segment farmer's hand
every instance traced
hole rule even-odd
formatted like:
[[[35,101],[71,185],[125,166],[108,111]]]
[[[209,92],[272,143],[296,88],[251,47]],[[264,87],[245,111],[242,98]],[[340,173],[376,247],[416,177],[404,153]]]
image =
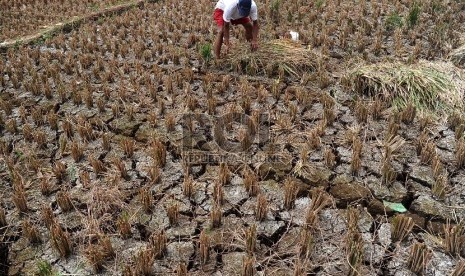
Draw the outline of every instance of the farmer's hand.
[[[258,48],[258,42],[256,40],[252,40],[251,45],[251,49],[252,51],[256,51]]]

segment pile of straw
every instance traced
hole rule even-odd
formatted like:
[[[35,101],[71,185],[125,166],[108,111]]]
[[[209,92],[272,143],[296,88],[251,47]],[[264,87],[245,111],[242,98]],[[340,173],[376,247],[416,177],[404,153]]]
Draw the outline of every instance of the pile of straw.
[[[315,71],[317,60],[317,56],[309,50],[304,48],[299,44],[289,40],[280,39],[262,43],[257,51],[252,52],[244,47],[233,49],[227,59],[227,63],[233,67],[236,71],[242,72],[244,71],[249,74],[263,74],[270,77],[278,75],[281,76],[292,76],[297,77],[302,76],[304,72]]]
[[[453,109],[462,107],[464,97],[463,93],[449,75],[442,70],[438,70],[434,66],[426,64],[406,65],[395,63],[384,63],[360,67],[353,70],[344,76],[343,81],[346,87],[357,93],[373,97],[379,97],[397,107],[403,107],[410,103],[414,104],[418,109],[426,111],[449,111]]]

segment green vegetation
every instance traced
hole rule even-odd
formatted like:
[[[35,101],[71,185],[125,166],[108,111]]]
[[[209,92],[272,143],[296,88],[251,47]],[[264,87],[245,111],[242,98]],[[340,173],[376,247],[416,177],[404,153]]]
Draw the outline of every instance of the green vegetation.
[[[90,6],[90,7],[92,11],[98,11],[99,9],[99,4],[97,3],[95,3]]]
[[[54,276],[58,275],[53,271],[52,265],[49,262],[44,260],[40,260],[37,264],[37,271],[35,275],[38,276]]]
[[[392,13],[387,17],[385,22],[387,30],[393,30],[397,28],[401,28],[403,25],[403,19],[396,11]]]
[[[212,58],[212,47],[211,43],[205,43],[200,46],[200,53],[202,58],[205,62],[209,62]]]
[[[409,28],[411,28],[417,24],[420,15],[421,9],[418,3],[414,2],[411,7],[408,15],[407,20]]]
[[[319,9],[323,6],[324,2],[324,0],[318,0],[315,2],[315,6]]]

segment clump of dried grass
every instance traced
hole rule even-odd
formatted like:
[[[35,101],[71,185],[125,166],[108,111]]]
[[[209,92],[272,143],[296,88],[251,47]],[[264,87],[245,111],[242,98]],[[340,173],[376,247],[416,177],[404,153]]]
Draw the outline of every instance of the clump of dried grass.
[[[412,65],[405,65],[398,63],[381,63],[371,65],[358,67],[345,75],[343,81],[345,86],[355,92],[374,97],[380,97],[382,100],[387,101],[400,108],[406,107],[408,104],[412,104],[420,110],[441,112],[439,111],[447,111],[462,107],[464,95],[458,88],[457,84],[458,80],[453,80],[447,66],[442,66],[423,63]]]
[[[243,50],[243,48],[235,48],[227,58],[227,63],[237,70],[244,70],[249,73],[273,75],[282,75],[282,73],[289,76],[301,76],[304,72],[313,71],[316,69],[316,64],[317,56],[311,51],[289,40],[273,40],[262,43],[257,51],[253,52]]]

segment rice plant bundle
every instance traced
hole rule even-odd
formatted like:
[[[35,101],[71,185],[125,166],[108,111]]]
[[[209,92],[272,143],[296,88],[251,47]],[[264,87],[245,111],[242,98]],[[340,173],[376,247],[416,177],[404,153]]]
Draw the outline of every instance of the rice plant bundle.
[[[445,111],[462,107],[464,98],[463,91],[460,91],[451,77],[446,73],[433,67],[425,64],[405,65],[398,63],[380,63],[356,68],[344,76],[343,81],[344,85],[354,92],[373,97],[379,97],[397,107],[404,107],[409,104],[413,104],[421,110],[438,111]]]
[[[236,71],[244,70],[250,74],[280,75],[284,74],[288,76],[292,76],[297,77],[303,75],[304,72],[315,71],[317,64],[317,58],[316,54],[297,43],[283,39],[277,39],[260,44],[260,48],[254,52],[247,50],[244,51],[244,47],[233,49],[227,59],[227,63],[231,65]]]

